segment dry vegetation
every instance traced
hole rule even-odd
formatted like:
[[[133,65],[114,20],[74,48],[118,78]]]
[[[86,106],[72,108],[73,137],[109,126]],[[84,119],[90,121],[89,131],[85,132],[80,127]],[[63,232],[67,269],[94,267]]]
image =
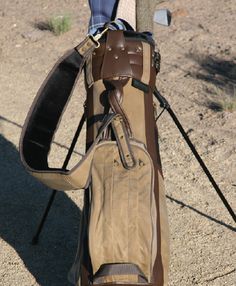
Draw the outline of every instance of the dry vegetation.
[[[51,31],[57,36],[69,31],[71,28],[71,18],[67,15],[58,15],[60,16],[55,16],[49,19],[48,22],[48,26],[50,30]]]

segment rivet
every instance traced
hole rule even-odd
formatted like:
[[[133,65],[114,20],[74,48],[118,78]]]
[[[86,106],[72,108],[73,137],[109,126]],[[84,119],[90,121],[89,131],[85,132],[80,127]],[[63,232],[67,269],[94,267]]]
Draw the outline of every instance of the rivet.
[[[96,54],[96,52],[93,52],[94,57]]]
[[[137,52],[141,52],[142,50],[142,49],[139,45],[136,50]]]
[[[113,57],[117,60],[119,58],[118,55],[116,55]]]
[[[139,166],[142,167],[145,165],[143,161],[139,160]]]
[[[111,51],[113,49],[110,47],[108,47],[108,51]]]
[[[125,49],[124,45],[123,47],[122,45],[121,50],[124,51]]]

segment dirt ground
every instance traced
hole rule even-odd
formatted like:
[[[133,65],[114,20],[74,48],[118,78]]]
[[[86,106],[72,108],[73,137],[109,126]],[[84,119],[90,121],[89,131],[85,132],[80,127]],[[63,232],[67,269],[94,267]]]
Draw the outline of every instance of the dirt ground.
[[[6,1],[0,0],[0,183],[0,285],[9,286],[19,285],[24,286],[62,286],[71,285],[67,280],[67,274],[75,256],[82,197],[82,191],[58,193],[38,246],[33,246],[30,242],[50,193],[50,191],[30,177],[23,168],[19,160],[18,147],[19,137],[26,114],[40,85],[56,60],[67,50],[78,44],[86,33],[89,14],[87,0],[74,0],[40,1],[18,0]],[[233,208],[236,209],[236,112],[216,111],[215,100],[231,100],[236,94],[236,0],[208,0],[202,1],[174,0],[162,3],[159,7],[167,7],[174,13],[172,26],[168,28],[155,26],[155,35],[162,54],[162,69],[157,81],[158,88],[167,98]],[[170,285],[236,286],[236,246],[235,225],[212,187],[184,142],[168,114],[164,114],[158,121],[161,153],[164,172],[171,233],[171,254]],[[51,158],[53,164],[57,165],[62,163],[82,111],[84,96],[83,84],[80,82],[56,137]],[[53,16],[67,13],[74,22],[70,31],[58,37],[47,31],[42,31],[37,28],[37,24]],[[75,147],[78,152],[82,151],[83,139]],[[79,160],[75,153],[73,160]]]

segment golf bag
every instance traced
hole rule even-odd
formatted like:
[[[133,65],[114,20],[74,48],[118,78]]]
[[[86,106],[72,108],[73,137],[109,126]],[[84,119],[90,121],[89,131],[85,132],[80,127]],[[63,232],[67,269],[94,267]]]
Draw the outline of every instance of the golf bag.
[[[160,57],[152,38],[148,34],[131,31],[114,31],[108,30],[101,38],[89,36],[78,46],[70,51],[56,64],[38,93],[25,122],[20,143],[20,150],[22,162],[30,174],[51,188],[64,191],[69,190],[84,189],[85,200],[79,250],[78,254],[81,264],[77,269],[82,285],[96,284],[101,285],[151,285],[160,286],[167,285],[169,254],[168,222],[160,156],[158,146],[158,133],[155,121],[153,99],[153,92],[155,88],[156,75],[159,70]],[[71,170],[48,167],[48,157],[52,140],[77,80],[84,69],[87,94],[85,113],[81,121],[86,121],[87,130],[86,143],[86,154]]]

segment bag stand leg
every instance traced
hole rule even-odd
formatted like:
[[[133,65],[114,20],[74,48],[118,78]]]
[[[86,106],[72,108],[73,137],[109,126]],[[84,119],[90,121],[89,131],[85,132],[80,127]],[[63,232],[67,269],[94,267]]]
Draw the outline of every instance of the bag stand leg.
[[[177,127],[188,145],[197,160],[205,173],[212,184],[218,195],[222,201],[224,205],[235,222],[236,222],[236,216],[234,212],[224,195],[215,181],[207,167],[200,156],[187,134],[180,123],[178,119],[165,98],[161,95],[157,89],[154,90],[154,95],[158,100],[160,102],[160,106],[167,110]]]
[[[51,194],[44,212],[38,227],[36,232],[32,240],[32,244],[35,245],[38,243],[39,237],[42,230],[45,222],[47,218],[49,212],[51,208],[55,198],[57,191],[58,190],[53,190]],[[71,157],[77,141],[83,126],[85,121],[85,114],[83,114],[75,134],[68,152],[64,162],[62,168],[63,169],[65,170],[67,167]]]

